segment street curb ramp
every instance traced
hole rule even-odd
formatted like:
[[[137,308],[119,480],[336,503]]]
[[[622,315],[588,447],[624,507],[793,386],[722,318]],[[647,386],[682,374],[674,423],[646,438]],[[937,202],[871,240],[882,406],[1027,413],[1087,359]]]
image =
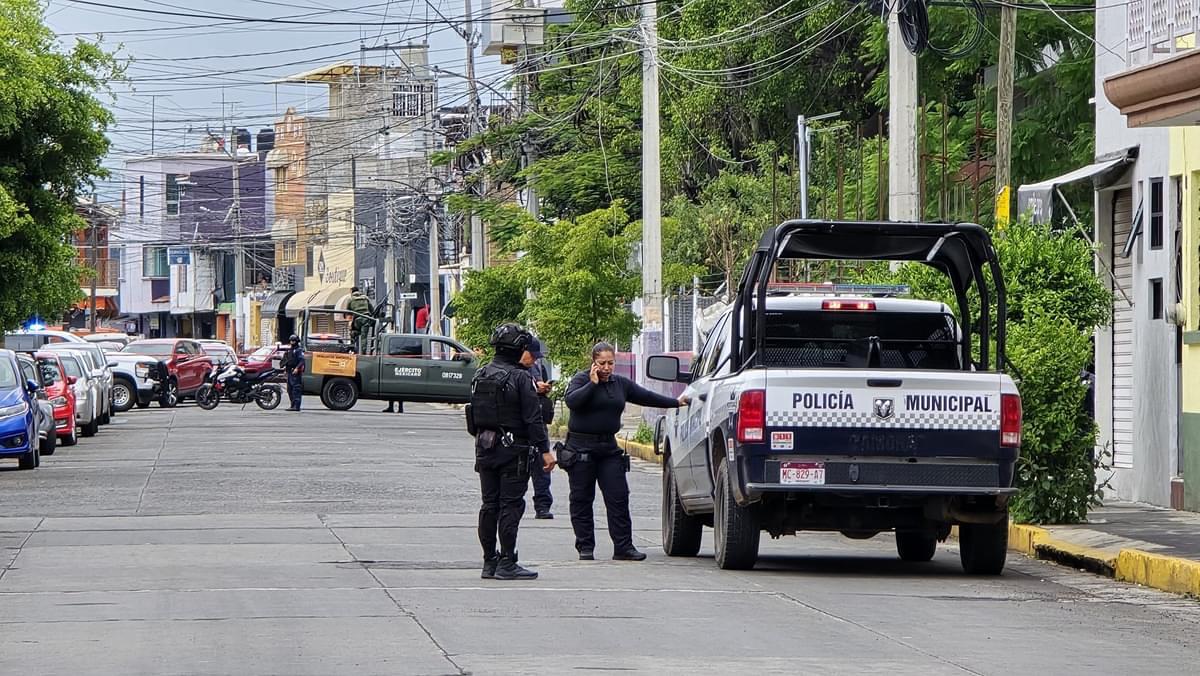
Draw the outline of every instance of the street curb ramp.
[[[1042,527],[1020,524],[1009,524],[1009,548],[1032,557],[1082,569],[1118,580],[1164,591],[1200,598],[1200,562],[1148,552],[1134,548],[1122,548],[1115,555],[1110,551],[1081,546],[1054,535],[1052,531]]]

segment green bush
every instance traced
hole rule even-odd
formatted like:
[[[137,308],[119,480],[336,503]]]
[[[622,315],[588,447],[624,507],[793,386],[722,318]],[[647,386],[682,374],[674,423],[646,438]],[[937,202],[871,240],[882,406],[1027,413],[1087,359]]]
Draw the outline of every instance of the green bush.
[[[652,428],[644,421],[640,423],[633,439],[637,443],[649,445],[653,444],[654,440],[654,433]]]
[[[1085,518],[1088,507],[1097,504],[1103,493],[1096,485],[1096,464],[1090,458],[1096,442],[1096,426],[1083,409],[1085,390],[1080,374],[1093,358],[1090,337],[1095,328],[1107,321],[1112,297],[1093,270],[1093,252],[1088,243],[1071,232],[1056,232],[1047,225],[1034,225],[1026,219],[1014,223],[994,239],[1007,289],[1008,323],[1007,356],[1023,399],[1024,434],[1016,481],[1021,491],[1011,506],[1013,518],[1024,523],[1071,523]],[[925,265],[911,262],[892,272],[885,263],[857,270],[858,280],[875,283],[909,284],[914,297],[943,300],[958,312],[946,276]],[[977,298],[972,298],[973,313],[977,312]]]

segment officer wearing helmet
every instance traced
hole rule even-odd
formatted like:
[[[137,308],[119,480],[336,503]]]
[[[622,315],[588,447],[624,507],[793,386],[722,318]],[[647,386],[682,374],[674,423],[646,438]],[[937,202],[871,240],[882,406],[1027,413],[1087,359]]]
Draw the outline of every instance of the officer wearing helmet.
[[[289,338],[289,347],[285,352],[281,362],[287,375],[287,389],[290,401],[290,411],[301,411],[302,387],[302,377],[305,367],[304,352],[297,335],[293,334]]]
[[[549,451],[548,436],[533,377],[521,361],[529,361],[534,337],[517,324],[505,323],[495,329],[489,342],[496,349],[493,361],[478,371],[472,384],[471,400],[466,412],[468,430],[476,439],[476,469],[480,478],[482,503],[479,515],[478,534],[484,557],[482,579],[529,580],[537,578],[538,574],[519,565],[516,543],[519,524],[525,509],[525,496],[530,478],[530,456],[536,453],[541,456],[545,470],[553,469],[556,460]]]

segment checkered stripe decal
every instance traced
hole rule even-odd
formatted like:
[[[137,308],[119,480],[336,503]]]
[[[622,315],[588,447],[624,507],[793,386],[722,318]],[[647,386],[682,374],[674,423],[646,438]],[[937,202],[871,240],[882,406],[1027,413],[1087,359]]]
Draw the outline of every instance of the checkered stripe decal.
[[[800,427],[833,428],[844,427],[893,429],[897,428],[978,431],[994,431],[1000,428],[999,412],[950,412],[946,411],[928,412],[898,412],[890,419],[882,420],[869,412],[846,410],[774,410],[767,413],[767,427]]]

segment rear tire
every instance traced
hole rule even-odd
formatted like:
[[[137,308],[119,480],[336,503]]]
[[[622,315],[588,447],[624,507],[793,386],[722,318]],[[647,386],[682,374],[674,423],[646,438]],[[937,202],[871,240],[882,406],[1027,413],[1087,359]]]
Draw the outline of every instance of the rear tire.
[[[897,551],[901,560],[908,562],[927,562],[933,559],[936,552],[937,540],[933,534],[922,531],[897,531],[895,535]]]
[[[98,419],[94,419],[87,424],[80,427],[84,437],[93,437],[98,433],[99,427],[99,423]]]
[[[196,401],[198,406],[205,410],[213,410],[218,406],[221,398],[219,393],[214,389],[212,385],[206,383],[200,387],[196,394]]]
[[[152,402],[148,399],[144,401],[140,399],[136,402],[136,407],[140,409],[144,409],[149,408]]]
[[[78,442],[78,435],[73,421],[70,422],[71,428],[68,436],[62,437],[60,441],[62,446],[75,446]]]
[[[695,557],[700,550],[703,533],[703,522],[685,512],[678,494],[669,457],[664,457],[662,477],[663,482],[662,525],[662,537],[664,552],[670,557]]]
[[[49,456],[54,454],[57,444],[57,436],[53,432],[47,435],[46,440],[39,440],[39,454]]]
[[[278,407],[282,400],[282,390],[277,386],[271,385],[262,388],[255,400],[257,405],[264,410],[272,410]]]
[[[336,377],[326,382],[322,389],[321,396],[322,403],[331,410],[344,411],[353,407],[357,401],[359,393],[357,385],[354,381],[344,377]]]
[[[714,516],[715,556],[719,568],[729,570],[745,570],[753,568],[757,560],[761,531],[756,518],[750,509],[737,505],[726,461],[721,461],[717,474],[717,489],[716,512]]]
[[[164,387],[163,391],[159,399],[159,405],[163,408],[172,408],[178,405],[180,399],[178,385],[175,380],[170,380]]]
[[[961,524],[959,528],[960,554],[962,566],[967,575],[988,575],[992,576],[1001,574],[1005,565],[1008,542],[1008,520],[1006,514],[1003,520],[995,524]]]

